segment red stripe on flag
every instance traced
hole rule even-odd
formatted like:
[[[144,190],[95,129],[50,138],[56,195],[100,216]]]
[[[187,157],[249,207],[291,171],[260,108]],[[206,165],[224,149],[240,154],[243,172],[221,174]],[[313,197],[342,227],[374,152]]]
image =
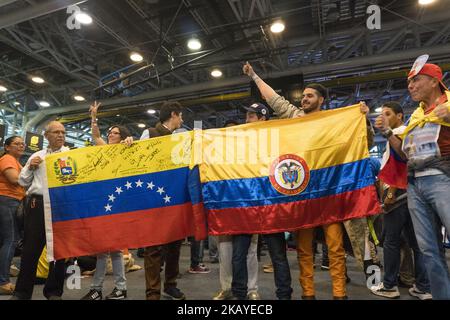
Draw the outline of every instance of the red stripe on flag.
[[[408,173],[407,164],[403,162],[397,161],[394,156],[391,155],[386,163],[380,171],[378,178],[390,186],[402,189],[407,189],[407,177]]]
[[[148,210],[144,210],[85,219],[80,219],[53,223],[54,255],[56,260],[64,258],[92,255],[98,253],[121,250],[128,248],[136,248],[163,244],[168,243],[194,235],[195,231],[192,204],[186,202],[185,204]]]
[[[213,235],[236,234],[274,233],[285,231],[291,231],[302,228],[308,228],[376,214],[381,213],[381,208],[378,202],[375,186],[369,186],[364,188],[353,191],[327,197],[288,203],[267,206],[234,208],[213,210],[209,210],[208,217],[209,232]]]

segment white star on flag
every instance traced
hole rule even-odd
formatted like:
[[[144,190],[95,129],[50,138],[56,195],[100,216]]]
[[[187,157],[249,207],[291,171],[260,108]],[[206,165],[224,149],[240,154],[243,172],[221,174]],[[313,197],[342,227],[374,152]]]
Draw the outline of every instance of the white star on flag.
[[[127,190],[131,188],[132,188],[132,184],[131,183],[127,181],[126,185],[124,186],[128,189]]]
[[[109,197],[109,201],[114,202],[115,198],[116,199],[113,194],[108,196]]]
[[[147,188],[153,190],[153,189],[155,185],[154,186],[153,182],[149,182],[151,183],[147,183]]]
[[[136,183],[135,181],[136,184],[136,187],[142,187],[143,182],[139,179]]]
[[[170,197],[167,195],[164,197],[165,203],[170,203],[170,201],[171,197]]]
[[[163,192],[164,193],[165,192],[163,187],[158,187],[157,194],[158,192],[161,196]]]
[[[105,212],[111,211],[112,208],[113,207],[108,204],[104,207],[106,211]]]
[[[116,187],[116,191],[114,191],[120,195],[120,193],[122,193],[123,192],[121,188],[122,187]]]

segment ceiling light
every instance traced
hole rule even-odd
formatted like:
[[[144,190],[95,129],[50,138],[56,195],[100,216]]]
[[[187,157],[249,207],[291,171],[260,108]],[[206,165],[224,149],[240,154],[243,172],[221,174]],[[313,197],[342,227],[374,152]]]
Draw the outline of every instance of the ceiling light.
[[[21,105],[20,102],[16,102],[18,101],[14,102],[14,105],[17,106]]]
[[[418,1],[420,5],[427,5],[432,3],[436,0],[420,0]]]
[[[120,117],[120,114],[116,114],[116,117]]]
[[[40,84],[44,83],[45,81],[44,79],[38,76],[34,76],[30,79],[34,82]]]
[[[39,104],[41,107],[49,107],[50,105],[50,103],[46,101],[40,101]]]
[[[382,107],[379,107],[375,109],[376,114],[377,113],[381,113],[382,111]]]
[[[0,85],[0,92],[6,92],[8,89],[4,86]]]
[[[155,114],[156,112],[157,111],[153,109],[149,109],[148,111],[147,109],[147,113],[151,114]]]
[[[83,96],[79,95],[76,95],[72,98],[75,100],[81,102],[86,100]]]
[[[216,78],[221,77],[223,73],[222,72],[222,71],[218,69],[214,69],[211,73],[211,77],[212,76]]]
[[[144,128],[147,126],[145,124],[139,123],[138,126],[140,128]]]
[[[273,23],[270,28],[271,32],[275,33],[279,33],[283,31],[284,31],[285,27],[284,23],[280,21],[277,21]]]
[[[84,12],[80,12],[75,15],[75,19],[82,24],[91,24],[93,20],[91,16],[88,14]]]
[[[130,59],[135,62],[141,62],[143,60],[143,56],[140,54],[136,52],[131,52],[130,55]]]
[[[196,38],[193,38],[189,40],[187,45],[189,49],[194,50],[199,50],[202,46],[201,42]]]

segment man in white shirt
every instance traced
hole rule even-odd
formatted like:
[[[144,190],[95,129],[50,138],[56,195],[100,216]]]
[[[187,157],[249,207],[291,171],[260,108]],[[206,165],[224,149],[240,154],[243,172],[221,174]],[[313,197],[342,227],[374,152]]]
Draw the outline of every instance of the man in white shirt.
[[[44,161],[46,155],[60,152],[67,151],[70,149],[64,146],[65,140],[65,128],[60,122],[53,121],[46,125],[45,136],[49,143],[47,149],[36,152],[29,159],[19,175],[19,184],[24,187],[28,188],[24,231],[24,239],[23,250],[21,260],[21,267],[12,300],[27,300],[31,299],[35,280],[38,261],[46,242],[45,225],[43,199],[45,173],[46,167]],[[50,264],[49,274],[43,292],[45,297],[50,300],[60,300],[63,292],[64,280],[65,273],[64,266],[64,259]]]

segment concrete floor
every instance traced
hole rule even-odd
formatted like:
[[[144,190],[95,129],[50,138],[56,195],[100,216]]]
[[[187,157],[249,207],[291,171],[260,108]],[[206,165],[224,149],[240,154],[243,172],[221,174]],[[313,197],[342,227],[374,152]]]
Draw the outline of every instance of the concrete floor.
[[[220,290],[219,277],[219,265],[209,263],[208,253],[205,249],[205,263],[212,271],[208,274],[189,274],[187,271],[189,267],[190,259],[190,246],[183,244],[181,253],[180,264],[180,278],[178,282],[178,286],[185,294],[188,300],[211,300],[215,293]],[[353,257],[347,258],[348,275],[352,280],[347,286],[347,293],[350,300],[388,300],[377,296],[370,293],[365,284],[366,281],[364,276],[357,266]],[[274,285],[273,274],[263,272],[263,264],[269,263],[270,259],[267,251],[263,251],[266,255],[261,257],[261,261],[259,265],[259,292],[262,299],[269,300],[276,299]],[[145,299],[145,288],[144,269],[138,271],[132,272],[126,274],[129,300],[141,300]],[[315,276],[316,296],[318,300],[332,299],[331,281],[330,276],[328,271],[322,271],[318,265],[315,270]],[[296,257],[296,251],[288,251],[288,257],[290,264],[292,279],[293,295],[293,299],[299,300],[301,296],[301,291],[298,279],[299,273],[299,269]],[[92,277],[83,277],[81,280],[81,289],[69,289],[65,288],[63,299],[68,300],[78,300],[88,292]],[[114,286],[112,276],[108,275],[105,280],[103,294],[106,295],[110,293]],[[41,300],[45,299],[42,293],[43,285],[36,285],[34,292],[33,299],[37,300]],[[400,288],[401,295],[401,299],[406,300],[417,299],[409,296],[407,288]],[[135,251],[132,251],[138,265],[144,266],[143,259],[137,257]],[[450,263],[450,250],[447,250],[447,259]],[[0,300],[7,300],[9,296],[0,296]],[[11,278],[12,282],[16,282],[16,278]],[[319,255],[316,261],[320,261]]]

